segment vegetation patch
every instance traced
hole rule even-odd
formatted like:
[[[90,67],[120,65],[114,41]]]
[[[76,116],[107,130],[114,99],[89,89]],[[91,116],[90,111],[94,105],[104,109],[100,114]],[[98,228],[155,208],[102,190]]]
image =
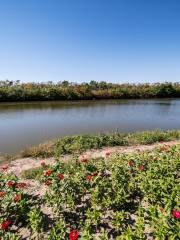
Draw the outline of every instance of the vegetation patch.
[[[94,134],[80,135],[63,137],[53,142],[43,144],[30,148],[28,148],[21,152],[20,157],[41,157],[45,158],[54,156],[58,157],[63,154],[63,155],[68,154],[79,154],[87,150],[94,149],[100,149],[104,147],[123,146],[131,146],[141,144],[150,144],[163,141],[169,141],[177,139],[180,139],[180,132],[178,129],[177,131],[173,130],[165,131],[156,130],[154,131],[149,131],[130,133],[124,133],[116,132],[108,133]]]
[[[30,233],[31,238],[38,239],[61,240],[76,240],[80,239],[85,240],[106,240],[110,239],[123,240],[136,240],[155,239],[160,240],[171,239],[176,240],[180,239],[180,166],[180,145],[170,147],[166,145],[150,152],[140,152],[125,154],[113,154],[105,158],[93,159],[83,159],[79,160],[75,159],[68,163],[58,160],[55,165],[51,166],[42,165],[42,169],[38,169],[37,173],[41,172],[40,182],[47,187],[45,195],[41,198],[30,195],[27,190],[28,186],[16,177],[7,175],[5,173],[0,175],[0,236],[3,239],[23,239],[21,228],[23,228]],[[51,218],[43,212],[42,207],[44,205],[52,209],[53,217]]]
[[[25,170],[21,173],[21,177],[27,179],[32,179],[39,180],[41,177],[43,173],[44,169],[41,167],[36,167],[38,168],[34,168],[26,170]]]
[[[180,97],[180,83],[172,83],[168,82],[164,83],[148,84],[122,84],[108,83],[103,81],[99,82],[95,81],[91,81],[88,83],[83,83],[79,84],[66,81],[55,83],[51,82],[47,83],[20,83],[20,81],[10,81],[0,81],[0,101],[34,101],[41,100],[45,101],[50,100],[83,100],[106,99],[127,99],[162,98],[173,98]]]

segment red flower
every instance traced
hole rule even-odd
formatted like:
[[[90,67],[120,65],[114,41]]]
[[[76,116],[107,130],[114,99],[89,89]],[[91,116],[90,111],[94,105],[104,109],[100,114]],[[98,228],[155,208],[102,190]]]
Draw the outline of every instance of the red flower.
[[[88,159],[86,158],[84,158],[80,161],[83,163],[87,163],[88,161]]]
[[[88,175],[87,177],[86,175],[86,180],[89,182],[91,182],[93,177],[92,175]]]
[[[8,165],[6,165],[2,167],[2,170],[5,171],[8,169]]]
[[[47,170],[44,174],[44,176],[50,176],[52,174],[52,170],[51,169]]]
[[[21,195],[16,195],[14,199],[15,202],[17,202],[21,201],[22,198]]]
[[[78,240],[78,236],[79,234],[77,230],[71,230],[69,234],[69,240]]]
[[[52,181],[50,180],[46,180],[45,183],[46,186],[50,186],[52,183]]]
[[[13,181],[8,181],[7,183],[8,187],[12,188],[13,186],[14,188],[15,184]]]
[[[128,164],[129,166],[133,166],[134,164],[134,162],[133,161],[129,161]]]
[[[106,157],[109,157],[111,153],[111,151],[110,153],[109,151],[105,153]]]
[[[64,178],[64,175],[60,173],[56,176],[61,180],[65,179]]]
[[[90,175],[92,176],[97,176],[98,174],[99,173],[95,172]]]
[[[46,163],[43,161],[42,160],[41,165],[43,168],[46,167]]]
[[[93,177],[97,176],[99,174],[96,172],[92,173],[91,175],[87,175],[86,178],[87,181],[90,182],[92,181]]]
[[[9,227],[12,225],[12,221],[9,219],[8,219],[1,224],[1,229],[5,231],[8,231]]]
[[[17,188],[22,189],[27,187],[27,184],[25,183],[17,183],[16,186]]]
[[[5,192],[4,191],[0,191],[0,198],[3,198],[5,196]]]
[[[175,218],[180,219],[180,211],[178,211],[175,209],[173,209],[173,213],[172,214]]]
[[[142,171],[146,168],[142,165],[137,168]]]

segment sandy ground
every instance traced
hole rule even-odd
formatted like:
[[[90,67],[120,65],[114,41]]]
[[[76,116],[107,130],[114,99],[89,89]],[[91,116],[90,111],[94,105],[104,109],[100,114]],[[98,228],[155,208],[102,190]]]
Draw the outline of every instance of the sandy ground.
[[[45,194],[46,190],[46,186],[40,184],[40,182],[36,180],[30,179],[22,179],[21,175],[23,171],[32,169],[40,167],[42,162],[43,162],[48,165],[52,165],[56,162],[54,158],[48,158],[44,159],[40,158],[21,158],[19,159],[13,160],[13,161],[7,164],[0,164],[0,171],[10,174],[11,173],[16,175],[26,183],[28,187],[28,193],[35,196],[40,197],[41,197]],[[83,153],[79,156],[79,159],[88,158],[108,157],[107,153],[111,154],[118,153],[130,153],[138,151],[149,151],[157,147],[167,146],[171,146],[175,145],[179,143],[180,145],[180,140],[176,140],[174,141],[166,142],[151,144],[153,145],[145,145],[129,146],[125,146],[107,147],[102,149],[92,150],[87,151]],[[66,161],[67,160],[72,158],[71,154],[70,155],[62,156],[62,160]],[[3,169],[7,169],[6,168],[8,169],[4,171]]]
[[[157,143],[149,145],[126,146],[120,146],[122,147],[117,146],[115,147],[107,147],[102,149],[92,150],[87,151],[83,153],[79,156],[79,159],[86,158],[90,158],[107,157],[107,153],[111,154],[116,153],[129,153],[137,151],[142,151],[151,150],[157,147],[166,146],[172,146],[177,144],[180,143],[180,140],[176,140],[174,141]],[[35,168],[40,167],[42,162],[44,162],[49,165],[53,165],[55,163],[55,159],[53,158],[41,159],[43,158],[21,158],[13,161],[8,164],[0,164],[0,169],[7,166],[7,173],[12,173],[20,177],[20,176],[23,171]],[[67,160],[72,158],[72,156],[70,155],[65,155],[67,156],[62,156],[62,160]]]

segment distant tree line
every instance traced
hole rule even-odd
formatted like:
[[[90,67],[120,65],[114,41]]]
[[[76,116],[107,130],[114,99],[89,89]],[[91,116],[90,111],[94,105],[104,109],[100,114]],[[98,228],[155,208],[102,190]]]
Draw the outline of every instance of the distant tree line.
[[[156,98],[175,98],[180,97],[180,83],[175,83],[165,82],[167,83],[143,84],[124,84],[108,83],[103,81],[99,82],[95,81],[91,81],[88,83],[74,83],[66,81],[55,83],[51,82],[45,83],[22,83],[18,80],[19,81],[11,81],[8,80],[4,81],[0,81],[0,101],[26,101],[49,100],[81,100],[104,99],[133,99]]]

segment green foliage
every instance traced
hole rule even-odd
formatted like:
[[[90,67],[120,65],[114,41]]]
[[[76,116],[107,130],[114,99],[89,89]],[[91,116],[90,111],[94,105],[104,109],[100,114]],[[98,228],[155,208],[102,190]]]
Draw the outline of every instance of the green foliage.
[[[49,238],[47,239],[52,240],[64,240],[68,238],[67,230],[65,222],[62,219],[58,220],[55,224],[55,225],[51,230],[49,236]]]
[[[21,157],[41,157],[43,158],[52,157],[52,156],[58,159],[60,155],[71,154],[75,155],[91,149],[99,149],[104,147],[123,146],[128,146],[142,144],[150,144],[163,141],[169,141],[177,139],[180,139],[180,130],[171,130],[165,131],[155,130],[153,131],[147,131],[127,133],[114,132],[95,134],[90,134],[70,136],[62,137],[55,141],[47,144],[41,144],[35,147],[29,148],[21,152]]]
[[[167,141],[180,138],[180,131],[176,131],[172,130],[166,131],[154,130],[156,131],[149,131],[130,133],[122,133],[118,132],[108,133],[102,133],[97,135],[93,134],[89,135],[80,135],[63,137],[58,140],[55,147],[56,151],[60,154],[68,154],[79,153],[85,151],[89,149],[101,149],[99,148],[110,146],[108,147],[117,146],[124,146],[142,144],[151,144],[156,142]]]
[[[75,222],[77,228],[81,228],[84,239],[91,239],[98,232],[101,225],[108,221],[108,225],[106,231],[111,227],[116,234],[120,236],[116,239],[147,239],[146,228],[149,228],[157,239],[165,239],[167,235],[170,239],[174,236],[178,237],[178,220],[172,217],[172,209],[179,209],[179,199],[178,195],[179,189],[179,183],[178,173],[180,157],[179,151],[180,147],[169,147],[167,146],[152,152],[137,153],[122,155],[113,155],[108,161],[98,160],[89,160],[85,163],[74,162],[72,168],[65,165],[60,165],[56,168],[51,168],[52,173],[49,177],[43,176],[43,181],[51,180],[51,184],[48,189],[46,197],[47,204],[53,207],[58,214],[66,216],[67,212],[71,213],[78,222]],[[162,208],[167,209],[166,221],[160,221],[161,216],[157,214],[153,214],[152,205],[156,210]],[[56,177],[59,172],[63,173],[64,177],[61,181]],[[67,224],[73,224],[73,221],[65,217]],[[73,204],[69,204],[69,196],[71,196],[71,200]]]
[[[21,239],[20,236],[17,236],[19,235],[14,233],[8,232],[4,234],[3,239],[4,240],[20,240]]]
[[[36,225],[36,223],[40,221],[40,214],[36,215],[36,220],[34,216],[34,219],[33,216],[34,210],[31,210],[39,203],[33,199],[33,196],[26,194],[27,184],[23,182],[20,181],[16,176],[12,175],[8,175],[0,174],[0,237],[4,237],[1,239],[12,239],[16,240],[20,239],[19,235],[15,234],[15,232],[13,231],[8,232],[9,228],[13,226],[19,226],[24,225],[22,226],[27,227],[29,222],[34,232],[35,231],[39,230]]]
[[[11,81],[0,81],[0,101],[31,101],[44,100],[42,101],[51,100],[75,100],[108,99],[118,99],[149,98],[180,97],[180,83],[171,83],[167,82],[165,83],[147,84],[117,84],[102,82],[91,81],[90,83],[83,83],[79,84],[66,81],[55,83],[50,82],[48,83],[21,83],[18,81],[15,82]]]
[[[41,167],[36,167],[38,168],[27,169],[29,170],[24,170],[21,174],[22,178],[29,179],[40,179],[42,174],[43,174],[44,169]],[[47,165],[46,168],[48,167]]]
[[[169,141],[177,139],[180,139],[180,130],[171,130],[165,131],[155,130],[153,131],[146,131],[130,133],[111,132],[107,133],[94,134],[90,134],[70,136],[62,137],[57,140],[53,143],[49,144],[40,144],[39,146],[27,149],[21,152],[21,157],[40,157],[44,158],[53,156],[58,159],[60,155],[71,154],[75,155],[91,149],[99,149],[104,147],[123,146],[129,146],[141,144],[150,144],[163,141]]]
[[[42,228],[42,221],[43,223],[42,213],[39,207],[36,207],[32,208],[30,212],[28,214],[28,218],[30,227],[33,233],[40,233],[40,232]]]
[[[101,239],[132,240],[148,240],[151,235],[153,239],[160,240],[168,239],[173,240],[178,240],[180,237],[180,197],[179,199],[180,185],[179,171],[180,169],[180,145],[172,147],[166,145],[158,148],[152,151],[140,152],[125,154],[114,154],[108,158],[88,159],[84,162],[78,161],[76,158],[69,163],[58,161],[53,165],[43,169],[41,179],[41,183],[46,185],[46,194],[38,200],[25,193],[26,189],[19,188],[19,180],[16,176],[0,175],[0,236],[4,239],[18,239],[18,235],[14,235],[14,227],[20,226],[29,229],[33,235],[37,239],[68,240],[70,232],[75,231],[76,240],[78,234],[78,239],[89,240]],[[50,230],[44,227],[45,217],[48,218],[41,210],[42,204],[51,209],[54,217],[52,222],[49,224]],[[7,229],[3,229],[3,222],[10,218],[12,222]],[[17,202],[15,199],[16,195],[21,195]]]

